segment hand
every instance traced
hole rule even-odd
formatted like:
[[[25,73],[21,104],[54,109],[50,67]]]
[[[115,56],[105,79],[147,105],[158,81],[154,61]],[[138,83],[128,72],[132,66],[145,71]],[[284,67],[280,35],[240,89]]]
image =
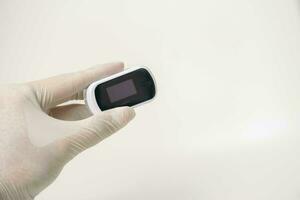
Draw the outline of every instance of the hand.
[[[111,63],[74,73],[61,75],[43,80],[36,81],[23,84],[10,85],[0,87],[0,200],[23,200],[32,199],[50,184],[54,181],[66,163],[81,152],[99,142],[126,125],[135,115],[134,109],[127,107],[122,107],[99,113],[92,116],[86,106],[83,104],[59,105],[62,103],[71,100],[84,98],[81,91],[94,81],[123,70],[123,63]],[[45,142],[44,138],[51,138]],[[53,134],[60,137],[52,137]]]

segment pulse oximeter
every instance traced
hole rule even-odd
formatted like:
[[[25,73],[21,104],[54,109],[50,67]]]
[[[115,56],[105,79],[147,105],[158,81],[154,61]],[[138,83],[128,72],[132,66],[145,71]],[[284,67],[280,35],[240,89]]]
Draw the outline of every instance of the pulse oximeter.
[[[136,67],[134,68],[130,68],[118,73],[95,82],[90,85],[85,91],[85,101],[88,106],[90,111],[95,114],[100,111],[104,111],[113,108],[122,106],[126,106],[135,107],[151,101],[156,95],[156,85],[155,80],[153,75],[149,69],[145,67]]]

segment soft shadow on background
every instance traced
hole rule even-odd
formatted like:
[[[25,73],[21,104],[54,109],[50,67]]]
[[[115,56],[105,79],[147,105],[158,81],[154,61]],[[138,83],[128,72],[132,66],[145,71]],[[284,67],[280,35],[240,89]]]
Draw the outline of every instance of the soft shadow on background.
[[[66,166],[59,178],[35,199],[40,200],[61,199],[158,200],[218,200],[222,199],[235,200],[280,200],[284,199],[293,200],[299,199],[300,167],[299,133],[300,129],[300,78],[300,32],[299,1],[289,0],[234,0],[224,1],[168,0],[158,1],[132,0],[124,1],[120,0],[104,1],[90,0],[18,1],[0,0],[0,83],[28,81],[66,72],[79,70],[94,64],[117,60],[125,61],[127,66],[145,65],[150,67],[157,78],[158,86],[158,97],[154,102],[137,109],[137,117],[128,127],[95,147],[82,154]]]

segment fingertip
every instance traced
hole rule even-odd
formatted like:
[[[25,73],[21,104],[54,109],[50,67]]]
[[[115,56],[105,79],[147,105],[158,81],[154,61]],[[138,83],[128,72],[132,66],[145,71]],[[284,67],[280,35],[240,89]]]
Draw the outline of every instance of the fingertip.
[[[126,117],[130,120],[129,121],[133,119],[134,118],[136,114],[134,109],[131,107],[125,106],[127,107],[122,107],[120,108],[124,110],[122,111],[128,116]]]
[[[128,122],[132,120],[135,116],[135,111],[132,107],[124,106],[126,107],[122,107],[116,108],[117,113],[118,111],[119,116],[121,116],[124,120],[124,121]]]
[[[114,120],[119,122],[120,123],[125,125],[132,120],[135,116],[136,115],[134,109],[130,107],[124,106],[126,107],[120,107],[109,110],[105,112],[107,114],[111,116]]]
[[[101,67],[106,68],[114,69],[116,71],[114,72],[119,72],[123,70],[125,65],[124,62],[120,61],[114,61],[116,62],[105,63],[101,65]]]
[[[92,80],[94,81],[98,79],[104,78],[111,75],[115,74],[124,70],[124,63],[122,62],[110,62],[112,63],[108,63],[95,65],[91,67],[86,71],[90,73],[88,74],[91,74]]]
[[[117,67],[120,67],[118,68],[123,70],[125,65],[124,62],[120,61],[116,61],[111,63]]]

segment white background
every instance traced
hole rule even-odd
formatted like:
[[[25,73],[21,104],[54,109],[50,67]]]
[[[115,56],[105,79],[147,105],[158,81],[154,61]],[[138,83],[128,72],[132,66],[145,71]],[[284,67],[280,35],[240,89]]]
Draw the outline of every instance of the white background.
[[[57,180],[35,199],[40,200],[66,199],[79,200],[155,200],[293,200],[300,199],[300,9],[300,1],[292,0],[153,0],[149,1],[143,0],[64,0],[32,1],[0,0],[0,83],[19,82],[42,78],[66,72],[80,70],[94,64],[112,61],[124,61],[127,66],[145,65],[151,68],[157,79],[159,92],[156,101],[137,109],[136,119],[122,131],[82,154],[66,166]]]

